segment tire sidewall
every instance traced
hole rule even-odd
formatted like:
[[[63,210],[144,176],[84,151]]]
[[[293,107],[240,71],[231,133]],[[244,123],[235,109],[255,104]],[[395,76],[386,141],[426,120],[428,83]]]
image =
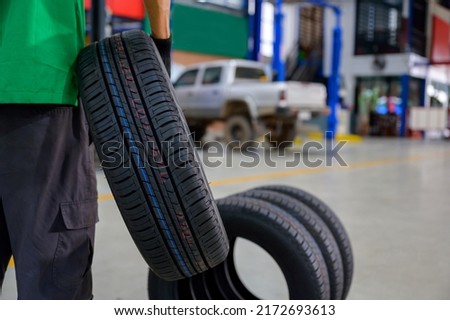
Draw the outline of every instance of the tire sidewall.
[[[288,234],[285,229],[276,224],[271,220],[261,215],[253,214],[249,211],[245,212],[237,212],[222,205],[219,202],[218,206],[221,213],[230,241],[234,242],[238,237],[246,239],[256,244],[265,250],[276,262],[282,271],[288,286],[290,299],[320,299],[323,297],[314,297],[314,288],[315,284],[310,273],[309,269],[305,267],[305,262],[299,253],[301,249],[298,242],[293,234]],[[289,220],[289,216],[286,213],[285,219]],[[231,255],[234,251],[234,247],[231,253]]]

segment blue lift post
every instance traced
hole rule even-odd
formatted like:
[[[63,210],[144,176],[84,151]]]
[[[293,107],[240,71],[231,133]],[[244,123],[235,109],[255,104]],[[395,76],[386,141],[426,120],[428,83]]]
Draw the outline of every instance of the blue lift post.
[[[328,118],[328,124],[327,137],[332,139],[335,137],[338,120],[337,109],[339,102],[340,74],[340,67],[341,55],[342,41],[341,16],[340,9],[336,7],[333,8],[336,16],[336,25],[333,31],[333,43],[332,58],[331,71],[330,76],[328,82],[328,99],[330,110],[330,114]]]
[[[407,135],[407,117],[409,97],[409,92],[410,88],[409,87],[410,79],[411,77],[407,74],[405,74],[400,77],[401,79],[401,108],[400,123],[399,136],[404,137]],[[414,6],[413,4],[413,0],[409,0],[409,9],[407,25],[407,29],[406,42],[407,46],[406,51],[411,53],[412,44],[413,22],[413,10]]]
[[[285,69],[284,64],[281,58],[281,50],[283,30],[282,24],[283,22],[283,17],[282,8],[283,0],[275,0],[274,17],[274,40],[273,47],[272,70],[275,72],[275,76],[274,80],[279,81],[285,80]],[[257,61],[259,60],[261,37],[262,4],[264,0],[248,0],[249,6],[249,31],[251,40],[249,54],[250,59]]]
[[[284,63],[281,57],[281,52],[283,29],[283,14],[282,10],[283,0],[275,0],[274,17],[274,36],[273,51],[272,68],[275,73],[275,81],[285,81],[285,68]]]
[[[402,104],[401,102],[400,131],[400,136],[404,137],[405,135],[406,137],[407,127],[407,112],[408,104],[409,92],[409,88],[410,76],[407,74],[401,76],[401,84],[402,88],[401,95]]]
[[[255,61],[259,61],[260,54],[261,38],[261,28],[262,10],[262,6],[263,0],[248,0],[249,25],[249,47],[248,58]]]
[[[342,41],[341,14],[340,8],[323,0],[307,0],[308,3],[319,6],[332,9],[336,17],[336,23],[333,32],[332,59],[331,60],[331,71],[328,82],[328,104],[330,109],[330,113],[328,119],[326,138],[335,138],[336,130],[338,124],[337,109],[339,103],[340,71],[339,73],[340,68]],[[281,49],[283,29],[282,26],[283,20],[282,5],[284,0],[276,0],[275,5],[274,24],[275,34],[272,67],[276,74],[275,80],[282,81],[285,79],[285,71],[284,64],[281,58]]]
[[[342,45],[341,11],[339,7],[322,0],[308,0],[309,3],[319,6],[332,9],[336,17],[336,23],[333,31],[332,54],[330,75],[328,81],[328,103],[330,110],[328,121],[326,137],[328,139],[333,139],[335,136],[338,123],[337,109],[339,102],[340,72],[341,51]]]

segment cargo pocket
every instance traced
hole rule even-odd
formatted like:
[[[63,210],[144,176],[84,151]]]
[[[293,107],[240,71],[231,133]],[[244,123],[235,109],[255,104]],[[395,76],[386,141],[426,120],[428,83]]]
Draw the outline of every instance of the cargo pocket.
[[[95,231],[95,225],[98,220],[97,205],[97,199],[87,201],[68,203],[62,203],[60,206],[60,214],[64,225],[58,235],[58,242],[55,253],[53,265],[53,276],[55,285],[63,289],[75,288],[81,285],[83,281],[90,272],[93,255],[93,250]]]

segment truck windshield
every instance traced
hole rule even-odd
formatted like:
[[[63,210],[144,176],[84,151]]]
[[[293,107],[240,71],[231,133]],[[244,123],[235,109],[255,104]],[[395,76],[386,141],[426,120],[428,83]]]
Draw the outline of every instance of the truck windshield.
[[[256,68],[248,67],[237,67],[236,69],[235,80],[259,80],[263,81],[267,78],[265,73],[264,70]]]

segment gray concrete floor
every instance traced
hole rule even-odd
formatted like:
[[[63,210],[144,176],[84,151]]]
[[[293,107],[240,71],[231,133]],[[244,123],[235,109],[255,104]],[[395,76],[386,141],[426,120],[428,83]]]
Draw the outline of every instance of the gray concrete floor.
[[[355,259],[355,273],[349,299],[450,299],[450,142],[444,141],[422,141],[387,139],[370,139],[357,144],[347,144],[340,153],[350,166],[344,168],[336,165],[311,170],[302,166],[286,168],[283,160],[287,157],[275,157],[276,169],[261,164],[253,168],[239,168],[238,159],[250,160],[242,156],[234,155],[234,167],[205,168],[215,196],[219,198],[263,184],[282,184],[304,188],[326,201],[340,217],[351,238]],[[116,206],[112,200],[101,200],[100,205],[100,222],[97,229],[96,253],[94,261],[94,292],[96,299],[146,299],[147,268],[126,231]],[[243,242],[237,253],[239,270],[244,282],[262,298],[285,298],[286,292],[283,277],[277,272],[277,268],[250,244]],[[14,280],[14,269],[10,268],[4,285],[2,299],[14,299],[16,295]],[[98,171],[98,188],[100,194],[110,194],[104,175]],[[324,159],[324,152],[317,152],[312,156],[316,159]]]

